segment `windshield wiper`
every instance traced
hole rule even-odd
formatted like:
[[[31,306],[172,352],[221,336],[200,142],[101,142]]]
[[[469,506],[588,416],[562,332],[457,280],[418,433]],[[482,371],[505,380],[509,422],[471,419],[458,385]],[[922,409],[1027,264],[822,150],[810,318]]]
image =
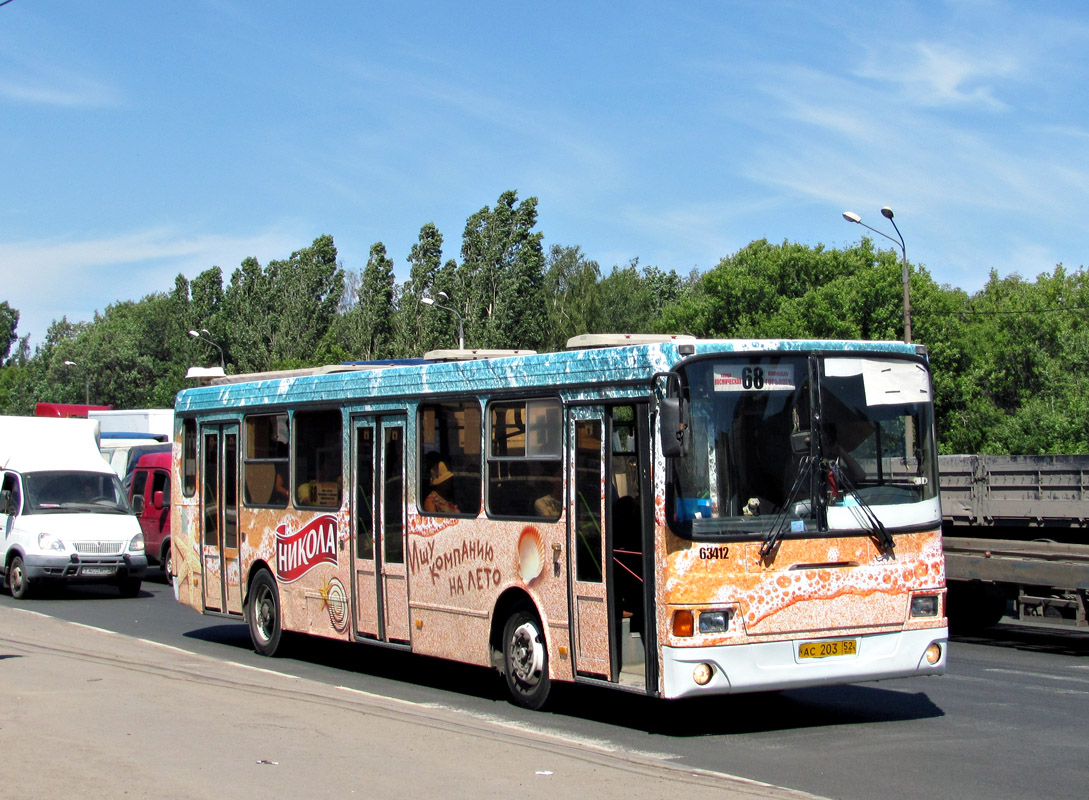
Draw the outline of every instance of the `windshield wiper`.
[[[789,510],[795,501],[802,487],[811,473],[815,462],[815,456],[807,455],[801,459],[797,475],[790,491],[783,505],[775,518],[771,529],[764,540],[759,553],[762,558],[766,558],[773,553],[782,537],[784,532]]]
[[[892,551],[895,547],[895,541],[872,508],[860,495],[857,488],[850,478],[846,469],[836,469],[835,474],[837,479],[855,500],[859,508],[871,526],[871,531],[884,550]]]

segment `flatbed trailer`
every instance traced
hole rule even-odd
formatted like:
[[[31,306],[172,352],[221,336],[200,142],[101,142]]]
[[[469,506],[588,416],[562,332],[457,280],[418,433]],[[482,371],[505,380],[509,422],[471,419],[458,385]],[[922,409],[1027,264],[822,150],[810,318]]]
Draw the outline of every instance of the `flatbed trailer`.
[[[965,630],[995,624],[1013,602],[1017,619],[1028,622],[1063,623],[1084,628],[1089,622],[1089,455],[1021,456],[952,455],[939,457],[943,528],[951,624]]]

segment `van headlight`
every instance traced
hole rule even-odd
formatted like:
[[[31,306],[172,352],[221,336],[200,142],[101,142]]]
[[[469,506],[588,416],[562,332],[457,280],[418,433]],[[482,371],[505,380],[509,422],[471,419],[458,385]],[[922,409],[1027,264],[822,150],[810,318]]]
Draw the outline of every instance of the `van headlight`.
[[[143,534],[141,533],[134,536],[129,545],[129,550],[133,552],[144,552],[145,548],[145,544]]]
[[[41,550],[57,552],[64,552],[66,549],[64,542],[59,538],[49,533],[40,533],[38,536],[38,545]]]

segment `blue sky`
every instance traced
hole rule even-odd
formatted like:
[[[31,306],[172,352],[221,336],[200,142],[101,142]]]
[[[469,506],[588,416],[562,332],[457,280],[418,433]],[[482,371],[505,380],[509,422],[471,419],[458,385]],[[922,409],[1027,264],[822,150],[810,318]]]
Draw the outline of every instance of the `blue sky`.
[[[1072,270],[1083,266],[1089,220],[1088,6],[1081,2],[750,2],[502,3],[189,0],[179,3],[60,0],[12,0],[0,8],[0,295],[22,313],[19,332],[37,346],[53,319],[86,320],[115,300],[137,299],[218,264],[227,276],[248,255],[266,264],[331,233],[347,270],[361,270],[374,241],[384,242],[402,280],[421,225],[433,221],[445,237],[444,257],[458,257],[465,219],[508,189],[539,198],[539,224],[546,245],[578,245],[605,270],[638,257],[641,266],[703,272],[755,239],[846,247],[868,232],[841,219],[847,209],[894,237],[879,208],[892,206],[912,264],[923,264],[938,281],[975,292],[992,271],[1032,278],[1060,263]]]

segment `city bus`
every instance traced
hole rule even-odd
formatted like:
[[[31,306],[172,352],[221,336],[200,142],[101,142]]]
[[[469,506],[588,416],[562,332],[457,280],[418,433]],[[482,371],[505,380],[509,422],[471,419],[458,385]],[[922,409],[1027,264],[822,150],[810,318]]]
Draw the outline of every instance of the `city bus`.
[[[925,348],[900,342],[757,340],[595,335],[574,338],[562,353],[437,351],[411,363],[350,364],[273,374],[230,376],[178,393],[172,476],[173,582],[177,599],[204,614],[245,619],[257,652],[275,656],[289,632],[382,646],[499,670],[516,704],[539,709],[557,681],[590,684],[667,699],[940,674],[946,666],[947,626],[932,388]]]

